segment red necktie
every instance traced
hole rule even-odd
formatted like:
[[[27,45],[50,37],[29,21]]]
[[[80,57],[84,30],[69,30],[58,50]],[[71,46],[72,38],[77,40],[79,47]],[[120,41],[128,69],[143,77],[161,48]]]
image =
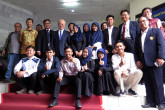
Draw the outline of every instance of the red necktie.
[[[122,36],[122,40],[126,39],[125,38],[125,33],[126,23],[124,23]]]

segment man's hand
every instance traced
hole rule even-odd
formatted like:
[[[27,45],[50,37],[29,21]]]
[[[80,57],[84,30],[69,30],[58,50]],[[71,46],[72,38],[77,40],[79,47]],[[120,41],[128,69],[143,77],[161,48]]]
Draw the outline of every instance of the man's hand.
[[[113,49],[112,53],[114,54],[118,54],[117,53],[116,49]]]
[[[5,50],[2,51],[2,56],[6,55],[5,54]]]
[[[125,71],[122,71],[121,77],[124,78],[129,75],[128,70],[123,70]]]
[[[41,52],[39,51],[37,51],[37,55],[41,56]]]
[[[82,49],[79,53],[78,51],[78,53],[79,58],[82,54]]]
[[[137,61],[136,64],[139,69],[142,69],[143,67],[143,66],[141,61]]]
[[[45,75],[43,74],[42,73],[41,78],[45,78]]]
[[[62,81],[62,77],[58,77],[57,81],[60,83]]]
[[[76,56],[78,56],[78,51],[75,51]]]
[[[156,61],[157,62],[159,67],[163,65],[164,64],[164,60],[160,58],[157,58]]]
[[[108,51],[108,50],[105,50],[106,54],[110,53]]]
[[[98,70],[99,77],[100,76],[102,75],[102,71]]]
[[[74,63],[75,61],[75,57],[74,59],[73,57],[69,60]]]
[[[25,75],[26,71],[18,71],[17,73],[17,77],[20,78],[24,77],[23,76],[24,73]]]
[[[123,58],[121,58],[121,61],[119,65],[120,67],[126,64],[126,62],[127,61],[123,60]]]

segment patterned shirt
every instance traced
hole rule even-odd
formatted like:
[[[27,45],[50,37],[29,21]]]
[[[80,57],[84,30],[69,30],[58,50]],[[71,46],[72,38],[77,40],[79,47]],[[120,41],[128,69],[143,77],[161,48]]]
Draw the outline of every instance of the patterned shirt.
[[[63,77],[63,73],[64,74],[67,76],[77,75],[78,73],[81,69],[80,63],[79,59],[75,58],[75,62],[68,61],[65,57],[62,61],[61,59],[61,65],[59,75],[59,77]]]
[[[20,53],[21,54],[26,54],[26,46],[27,48],[30,44],[31,45],[35,47],[35,41],[37,37],[38,33],[37,31],[33,29],[30,31],[26,29],[22,31],[21,32],[20,39],[19,40],[21,44]]]

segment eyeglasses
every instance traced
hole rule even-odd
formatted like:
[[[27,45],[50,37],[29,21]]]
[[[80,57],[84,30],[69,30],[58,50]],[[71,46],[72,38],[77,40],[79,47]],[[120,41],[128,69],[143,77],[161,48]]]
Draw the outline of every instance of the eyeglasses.
[[[148,21],[146,20],[143,20],[141,21],[138,22],[141,23]]]

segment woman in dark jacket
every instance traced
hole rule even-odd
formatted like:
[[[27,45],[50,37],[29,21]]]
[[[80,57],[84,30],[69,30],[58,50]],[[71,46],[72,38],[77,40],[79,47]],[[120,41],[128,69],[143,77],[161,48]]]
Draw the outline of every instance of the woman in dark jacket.
[[[113,71],[110,60],[107,60],[107,55],[104,49],[102,48],[97,51],[97,55],[98,59],[95,60],[95,72],[96,84],[95,82],[96,86],[96,95],[100,95],[103,94],[107,95],[111,94],[115,96],[119,96],[119,94],[117,94],[114,86],[113,77],[111,73],[113,73]]]
[[[94,80],[93,76],[95,65],[95,63],[93,59],[91,59],[92,55],[92,51],[90,47],[86,47],[83,51],[82,56],[80,60],[82,68],[80,72],[79,73],[80,77],[82,80],[82,94],[83,92],[86,96],[91,97],[93,92],[93,84]]]
[[[86,44],[86,39],[84,35],[85,34],[82,34],[80,27],[78,25],[74,25],[74,33],[71,37],[71,46],[73,50],[74,54],[77,58],[81,58],[80,57],[82,54],[82,50],[85,48]]]

